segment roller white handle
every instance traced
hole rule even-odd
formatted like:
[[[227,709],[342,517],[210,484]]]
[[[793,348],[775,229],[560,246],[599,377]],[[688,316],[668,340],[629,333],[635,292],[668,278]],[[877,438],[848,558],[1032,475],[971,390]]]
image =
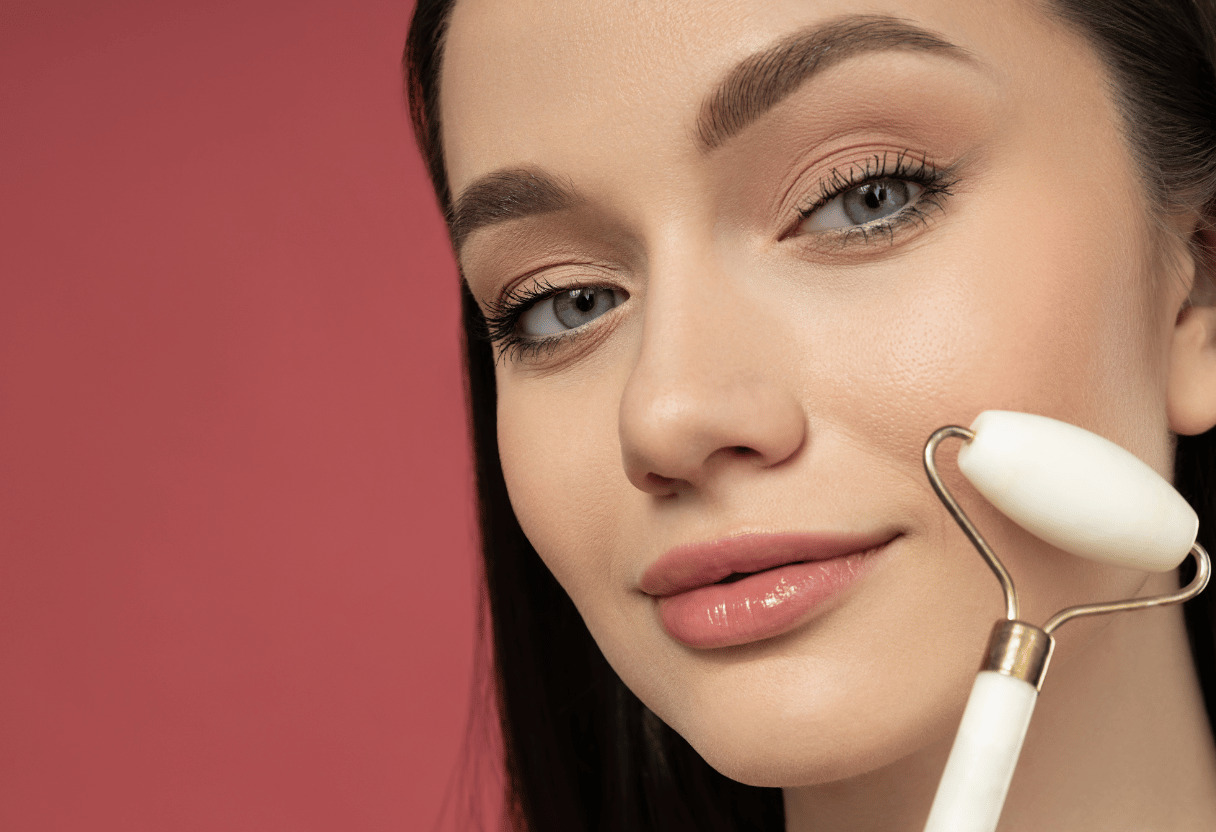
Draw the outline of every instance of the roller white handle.
[[[1149,571],[1167,571],[1178,566],[1188,553],[1197,536],[1198,516],[1175,489],[1146,463],[1111,441],[1076,426],[1038,415],[1005,411],[984,411],[971,425],[976,437],[961,448],[957,460],[962,473],[1001,512],[1038,537],[1066,551],[1097,561]]]
[[[1025,681],[993,671],[981,671],[976,678],[953,746],[925,827],[925,832],[993,832],[996,828],[1037,698],[1036,687]]]

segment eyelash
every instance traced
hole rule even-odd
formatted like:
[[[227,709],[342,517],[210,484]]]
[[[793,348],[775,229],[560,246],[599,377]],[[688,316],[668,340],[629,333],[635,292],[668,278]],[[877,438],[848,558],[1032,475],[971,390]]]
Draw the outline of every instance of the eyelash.
[[[578,336],[581,327],[560,334],[535,337],[526,337],[519,334],[519,323],[524,314],[536,304],[570,287],[555,286],[542,278],[525,287],[514,287],[496,301],[490,304],[483,314],[484,326],[483,337],[499,348],[498,360],[523,360],[551,352],[564,342]]]
[[[945,197],[950,196],[957,181],[948,171],[940,171],[923,158],[914,157],[910,152],[903,151],[893,154],[888,152],[868,157],[863,166],[854,163],[844,172],[837,168],[832,170],[819,186],[820,194],[810,205],[799,209],[799,225],[832,200],[857,187],[886,179],[898,179],[916,184],[923,189],[914,201],[890,216],[863,225],[814,232],[819,235],[830,237],[841,246],[854,242],[860,235],[862,245],[869,242],[872,234],[879,234],[892,241],[896,231],[905,226],[925,222],[930,211],[941,209]]]
[[[820,184],[820,193],[813,203],[799,210],[799,224],[833,199],[856,187],[884,179],[899,179],[916,184],[922,188],[915,201],[888,217],[864,225],[814,233],[832,237],[842,246],[854,241],[860,235],[863,244],[869,241],[872,234],[880,234],[892,241],[896,231],[905,225],[925,222],[929,211],[942,208],[942,198],[949,196],[956,181],[947,171],[939,171],[924,159],[902,151],[897,154],[876,154],[865,161],[864,167],[854,164],[845,172],[835,168]],[[522,336],[519,332],[519,323],[524,314],[535,305],[564,290],[578,287],[556,286],[541,278],[524,287],[513,288],[487,307],[483,315],[482,337],[498,347],[498,360],[509,361],[533,359],[556,350],[564,343],[580,336],[582,327],[559,334],[534,337]]]

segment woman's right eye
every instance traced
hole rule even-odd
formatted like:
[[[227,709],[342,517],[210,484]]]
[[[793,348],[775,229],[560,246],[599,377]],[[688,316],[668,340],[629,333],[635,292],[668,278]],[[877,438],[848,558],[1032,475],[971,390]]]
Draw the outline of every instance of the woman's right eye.
[[[518,321],[519,335],[530,338],[556,335],[585,325],[620,304],[625,298],[623,291],[607,287],[582,287],[558,291],[536,302],[520,315]]]

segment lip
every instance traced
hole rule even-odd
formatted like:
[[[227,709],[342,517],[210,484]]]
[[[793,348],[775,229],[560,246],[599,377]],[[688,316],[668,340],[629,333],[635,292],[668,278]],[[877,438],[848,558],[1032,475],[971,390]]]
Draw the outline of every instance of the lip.
[[[691,647],[706,648],[733,646],[774,637],[797,627],[820,607],[860,578],[878,553],[900,535],[896,532],[861,535],[816,534],[745,535],[670,549],[644,573],[638,587],[656,599],[663,628],[675,639]],[[745,576],[727,583],[719,583],[732,575]]]

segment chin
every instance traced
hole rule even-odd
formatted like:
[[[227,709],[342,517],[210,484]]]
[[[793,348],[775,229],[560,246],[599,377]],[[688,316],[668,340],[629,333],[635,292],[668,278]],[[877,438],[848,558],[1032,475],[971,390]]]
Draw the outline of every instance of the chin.
[[[687,704],[671,713],[662,708],[655,712],[683,736],[706,762],[723,775],[751,786],[788,788],[821,785],[850,779],[893,765],[899,761],[950,740],[966,696],[965,687],[959,697],[947,696],[945,704],[902,697],[900,702],[882,702],[882,691],[872,690],[878,697],[849,696],[844,691],[791,705],[800,698],[778,685],[767,685],[761,690],[743,691],[739,689],[695,706]]]
[[[970,650],[962,649],[911,663],[880,660],[881,643],[805,644],[805,637],[700,654],[694,667],[666,664],[667,673],[642,673],[639,678],[623,677],[654,713],[684,738],[707,763],[723,775],[751,786],[790,788],[837,783],[949,749],[975,673]],[[964,662],[948,660],[955,653],[969,656]],[[853,659],[869,654],[878,664]],[[635,663],[626,670],[640,670]]]
[[[863,742],[838,731],[817,731],[799,726],[765,726],[769,730],[753,725],[744,726],[714,727],[684,735],[707,763],[725,776],[751,786],[787,788],[820,785],[849,779],[892,764],[912,751],[893,737],[884,738],[886,742],[877,742],[868,737]]]

